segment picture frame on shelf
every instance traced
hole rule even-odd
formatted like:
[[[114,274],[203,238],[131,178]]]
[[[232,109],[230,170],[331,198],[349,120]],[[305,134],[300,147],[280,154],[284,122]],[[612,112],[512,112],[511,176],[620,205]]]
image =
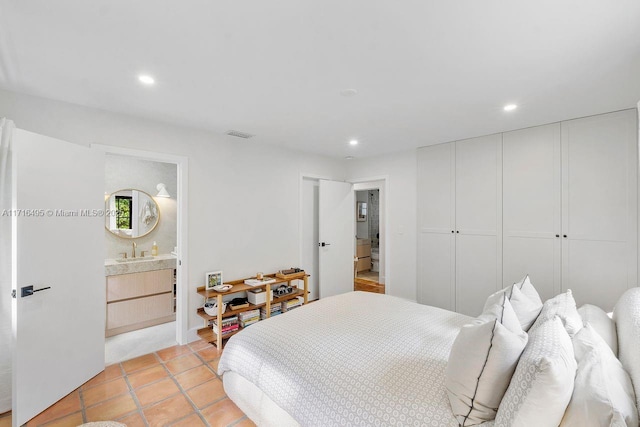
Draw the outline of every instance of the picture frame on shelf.
[[[223,280],[222,271],[212,271],[214,272],[210,272],[206,273],[205,282],[205,289],[208,290],[213,290],[213,288],[219,285],[223,285]]]

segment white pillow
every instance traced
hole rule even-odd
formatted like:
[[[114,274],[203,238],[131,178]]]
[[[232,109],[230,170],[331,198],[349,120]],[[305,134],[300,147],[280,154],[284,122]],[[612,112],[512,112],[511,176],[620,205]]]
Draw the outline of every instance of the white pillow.
[[[534,329],[546,321],[552,319],[556,316],[560,318],[569,336],[572,337],[583,327],[583,321],[577,310],[575,301],[572,295],[571,289],[566,291],[545,302],[538,318],[532,328]]]
[[[638,412],[636,407],[634,390],[630,379],[619,360],[615,357],[608,345],[598,334],[590,324],[586,323],[583,329],[574,337],[573,342],[575,355],[578,365],[573,394],[562,421],[560,427],[574,427],[625,426],[638,427]]]
[[[621,296],[614,309],[613,314],[613,320],[615,320],[618,339],[618,356],[620,361],[630,376],[635,390],[637,407],[640,408],[640,304],[640,287],[635,287],[628,290]]]
[[[492,305],[486,308],[478,318],[479,320],[490,321],[496,319],[504,326],[512,332],[519,334],[522,332],[522,328],[520,324],[520,321],[512,306],[505,292],[503,293],[499,301]]]
[[[556,317],[541,324],[529,334],[529,342],[520,359],[510,384],[497,411],[495,427],[529,426],[542,427],[557,427],[561,421],[572,394],[576,369],[576,363],[572,343],[560,319]]]
[[[618,342],[615,322],[608,316],[606,312],[599,307],[594,305],[586,304],[578,308],[578,312],[581,316],[583,323],[589,323],[592,327],[611,349],[616,358],[618,354]]]
[[[519,322],[505,295],[501,304],[494,307],[470,324],[463,326],[453,344],[447,365],[445,383],[452,410],[460,426],[472,426],[494,419],[501,400],[508,386],[519,359],[527,343],[527,335],[520,327]],[[498,314],[493,317],[491,313]]]
[[[537,292],[531,283],[528,274],[520,281],[489,296],[486,301],[483,312],[492,306],[499,303],[502,299],[502,295],[506,294],[516,314],[520,320],[521,327],[526,333],[535,321],[541,310],[543,305],[541,300]]]

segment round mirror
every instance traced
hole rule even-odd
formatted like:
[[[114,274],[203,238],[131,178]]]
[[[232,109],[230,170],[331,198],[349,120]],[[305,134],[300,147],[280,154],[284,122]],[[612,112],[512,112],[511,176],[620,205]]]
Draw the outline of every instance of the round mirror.
[[[144,236],[153,231],[159,222],[160,212],[159,208],[155,200],[148,193],[135,189],[125,189],[114,192],[106,199],[105,204],[106,213],[110,215],[105,215],[105,228],[117,237],[132,239]]]

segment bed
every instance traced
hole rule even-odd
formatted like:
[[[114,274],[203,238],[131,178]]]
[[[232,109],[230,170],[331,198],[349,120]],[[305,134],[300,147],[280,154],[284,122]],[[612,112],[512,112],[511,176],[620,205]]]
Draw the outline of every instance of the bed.
[[[320,300],[290,312],[253,325],[229,340],[219,363],[219,374],[223,376],[224,388],[228,395],[258,426],[326,426],[330,425],[395,426],[459,426],[452,412],[445,386],[445,372],[451,347],[461,327],[474,319],[460,314],[386,295],[363,292],[352,292]],[[631,332],[630,345],[636,355],[640,347],[638,316]],[[632,355],[625,366],[636,383],[640,380],[630,371],[640,371],[638,357]],[[620,336],[621,351],[626,337]],[[640,305],[640,292],[635,297]]]

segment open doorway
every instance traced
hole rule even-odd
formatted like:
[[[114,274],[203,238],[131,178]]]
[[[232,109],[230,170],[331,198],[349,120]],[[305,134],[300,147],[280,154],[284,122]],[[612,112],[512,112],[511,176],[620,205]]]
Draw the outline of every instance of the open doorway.
[[[351,248],[343,261],[351,265],[351,272],[346,280],[340,279],[341,292],[352,290],[363,290],[388,294],[389,286],[386,279],[388,272],[388,251],[386,247],[387,240],[385,234],[387,217],[386,213],[387,183],[386,177],[352,183],[352,195],[350,204],[352,208],[348,210],[349,226],[350,231],[345,234]],[[320,184],[326,178],[301,174],[300,181],[300,253],[301,267],[311,275],[309,280],[310,300],[317,299],[323,293],[320,288],[323,284],[318,280],[320,251],[319,244],[322,244],[319,229],[319,213],[321,209]],[[358,250],[362,251],[362,245],[358,246],[358,237],[364,237],[361,242],[368,241],[370,248],[366,260],[359,262],[366,267],[357,272],[358,262]],[[357,198],[358,194],[362,201],[366,200],[367,207],[372,206],[365,216],[372,221],[357,221]],[[335,241],[324,242],[331,249],[335,247]],[[362,276],[367,274],[373,275],[369,278]],[[354,284],[345,283],[350,279]]]
[[[356,264],[356,277],[379,283],[380,260],[379,253],[379,241],[380,237],[379,228],[379,189],[373,189],[371,190],[360,190],[355,192],[356,206],[356,257],[358,258]]]
[[[386,254],[385,246],[386,240],[385,236],[386,206],[385,202],[386,196],[386,179],[354,183],[355,199],[355,222],[356,238],[354,289],[379,293],[386,293]]]
[[[105,358],[106,365],[126,360],[178,344],[185,344],[187,340],[187,302],[185,286],[186,248],[186,195],[187,159],[182,157],[106,146],[99,146],[105,153],[105,207],[117,207],[118,217],[105,219],[105,272],[107,289]]]

